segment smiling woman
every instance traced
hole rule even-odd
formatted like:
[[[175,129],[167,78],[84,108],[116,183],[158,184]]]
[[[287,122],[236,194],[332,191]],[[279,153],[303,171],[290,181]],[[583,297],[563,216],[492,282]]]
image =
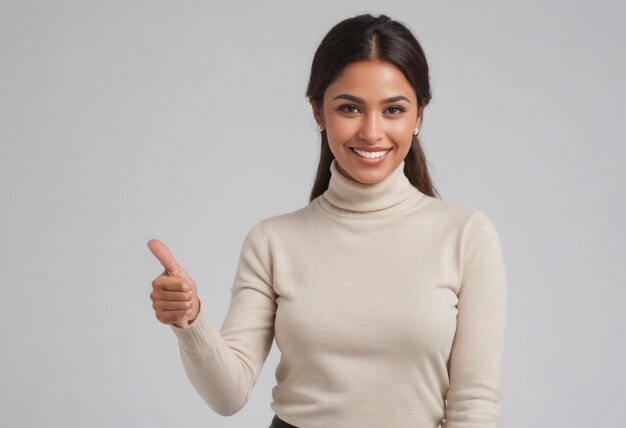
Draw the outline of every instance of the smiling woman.
[[[343,175],[362,183],[376,183],[388,176],[406,157],[412,143],[412,136],[417,133],[423,110],[418,106],[416,93],[401,71],[395,66],[387,62],[376,60],[351,62],[336,79],[326,88],[321,109],[313,100],[311,103],[315,117],[321,127],[325,128],[330,150],[337,161],[337,168]],[[345,100],[351,101],[356,104],[345,104]],[[389,97],[388,94],[400,94]]]
[[[341,174],[357,182],[371,184],[380,182],[402,163],[403,170],[411,184],[429,196],[439,196],[430,178],[426,159],[418,137],[425,108],[431,100],[428,65],[424,52],[416,38],[405,25],[384,15],[377,17],[367,14],[342,21],[333,27],[320,43],[312,62],[310,79],[306,93],[322,135],[320,157],[316,178],[309,200],[313,200],[326,190],[330,177],[330,164],[336,158],[336,168]]]
[[[190,381],[209,406],[222,415],[233,415],[247,403],[274,338],[281,354],[270,408],[275,412],[270,428],[335,427],[496,428],[501,404],[501,373],[505,323],[506,277],[499,236],[492,221],[480,210],[436,197],[418,137],[425,109],[431,97],[427,62],[418,41],[404,25],[386,16],[365,14],[344,20],[330,30],[315,53],[306,94],[321,132],[320,162],[308,205],[292,212],[263,219],[247,231],[232,287],[231,303],[221,329],[217,329],[196,296],[195,282],[157,241],[149,245],[166,270],[155,282],[155,307],[177,335],[182,361]]]

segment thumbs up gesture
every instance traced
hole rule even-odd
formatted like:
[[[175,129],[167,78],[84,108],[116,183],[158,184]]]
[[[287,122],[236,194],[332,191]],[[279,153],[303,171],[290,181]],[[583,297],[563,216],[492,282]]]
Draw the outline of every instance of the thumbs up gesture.
[[[151,252],[159,261],[165,269],[163,273],[152,281],[153,290],[150,295],[157,319],[165,324],[172,324],[179,328],[186,327],[197,318],[200,307],[200,301],[197,295],[197,290],[195,282],[177,262],[165,244],[158,240],[150,239],[147,244]]]

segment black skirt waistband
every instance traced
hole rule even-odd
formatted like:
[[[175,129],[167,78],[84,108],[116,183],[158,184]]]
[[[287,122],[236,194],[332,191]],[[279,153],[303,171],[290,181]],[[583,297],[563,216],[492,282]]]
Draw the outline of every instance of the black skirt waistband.
[[[271,424],[269,428],[299,428],[286,422],[281,419],[276,415],[274,415]]]

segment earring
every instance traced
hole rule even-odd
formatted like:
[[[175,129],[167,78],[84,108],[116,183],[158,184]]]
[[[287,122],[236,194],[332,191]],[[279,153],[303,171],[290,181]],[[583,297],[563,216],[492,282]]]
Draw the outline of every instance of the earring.
[[[419,134],[420,130],[419,126],[418,128],[415,128],[413,132],[414,135],[417,136]]]
[[[322,125],[318,125],[318,127],[320,131],[324,131],[324,126]]]

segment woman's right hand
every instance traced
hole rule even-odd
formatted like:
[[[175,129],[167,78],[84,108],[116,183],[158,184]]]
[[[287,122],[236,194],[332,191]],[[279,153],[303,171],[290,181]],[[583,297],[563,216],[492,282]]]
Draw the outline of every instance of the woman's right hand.
[[[153,239],[146,243],[153,254],[165,268],[164,272],[152,281],[153,290],[150,295],[157,320],[165,324],[172,324],[179,328],[186,327],[197,318],[200,307],[200,301],[197,295],[197,288],[195,282],[177,262],[165,244],[158,240]]]

